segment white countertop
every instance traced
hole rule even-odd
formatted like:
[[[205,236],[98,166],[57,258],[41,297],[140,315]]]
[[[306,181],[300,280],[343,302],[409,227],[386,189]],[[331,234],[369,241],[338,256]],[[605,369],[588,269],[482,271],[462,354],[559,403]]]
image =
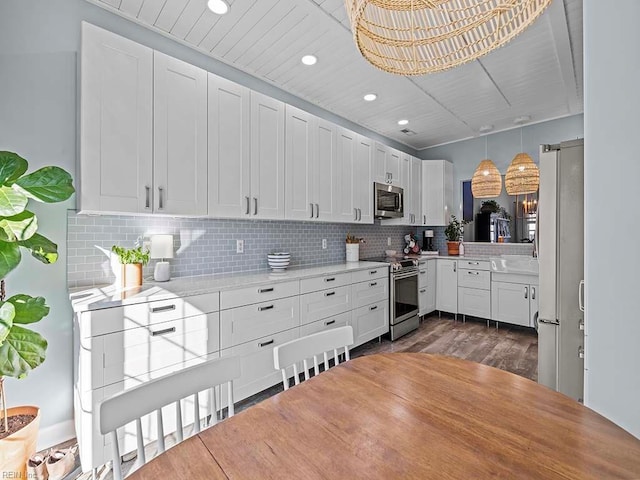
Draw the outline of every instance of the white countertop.
[[[372,268],[389,267],[386,263],[360,261],[339,264],[310,267],[291,268],[282,273],[267,272],[196,276],[192,277],[178,277],[166,282],[145,281],[142,286],[126,289],[121,289],[111,285],[71,290],[70,298],[74,312],[81,312],[122,306],[193,295],[211,293],[254,285],[286,282],[312,277],[350,272]]]

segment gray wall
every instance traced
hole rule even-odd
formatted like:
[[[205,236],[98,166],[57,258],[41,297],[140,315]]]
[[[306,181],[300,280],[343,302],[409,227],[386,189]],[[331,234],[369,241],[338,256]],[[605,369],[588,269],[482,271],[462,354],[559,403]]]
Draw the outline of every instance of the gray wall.
[[[640,322],[638,318],[638,268],[640,264],[640,251],[634,244],[640,236],[640,225],[636,220],[638,181],[640,174],[637,140],[640,129],[638,114],[640,110],[640,58],[636,51],[640,41],[640,31],[637,27],[637,20],[640,16],[640,3],[636,0],[618,0],[612,10],[610,3],[599,0],[584,0],[585,76],[585,287],[586,314],[585,404],[602,414],[640,438]],[[605,248],[614,239],[622,240],[632,248]]]

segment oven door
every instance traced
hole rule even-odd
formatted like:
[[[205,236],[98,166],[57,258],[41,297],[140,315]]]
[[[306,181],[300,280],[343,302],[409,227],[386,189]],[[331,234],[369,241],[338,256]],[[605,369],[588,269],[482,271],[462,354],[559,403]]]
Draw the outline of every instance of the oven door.
[[[418,270],[408,272],[398,272],[392,274],[391,303],[391,323],[394,325],[399,323],[418,314]]]

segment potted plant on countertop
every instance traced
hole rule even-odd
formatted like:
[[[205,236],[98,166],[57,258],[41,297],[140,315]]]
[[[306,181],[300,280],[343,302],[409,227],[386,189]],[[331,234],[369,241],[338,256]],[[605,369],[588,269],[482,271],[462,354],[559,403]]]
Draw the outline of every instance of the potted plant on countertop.
[[[449,255],[459,255],[459,247],[463,232],[463,225],[467,224],[467,221],[459,221],[455,215],[451,215],[451,220],[448,225],[445,229],[445,235],[447,239],[447,246]]]
[[[26,175],[29,163],[14,152],[0,151],[0,399],[2,406],[0,424],[0,471],[12,478],[26,478],[26,461],[35,453],[40,416],[40,409],[35,406],[23,406],[8,408],[4,385],[5,377],[25,378],[31,370],[42,364],[46,357],[47,342],[44,337],[26,326],[38,322],[49,314],[49,307],[43,297],[35,297],[22,293],[15,293],[6,299],[5,279],[21,263],[22,248],[31,253],[33,257],[45,264],[55,263],[58,258],[57,245],[37,232],[38,226],[36,215],[26,209],[30,200],[46,203],[57,203],[68,199],[74,192],[71,176],[63,169],[53,166],[44,167]]]
[[[114,245],[111,250],[119,257],[121,268],[121,284],[122,288],[141,286],[143,277],[142,272],[142,267],[148,263],[150,258],[150,254],[149,250],[139,246],[130,249]]]

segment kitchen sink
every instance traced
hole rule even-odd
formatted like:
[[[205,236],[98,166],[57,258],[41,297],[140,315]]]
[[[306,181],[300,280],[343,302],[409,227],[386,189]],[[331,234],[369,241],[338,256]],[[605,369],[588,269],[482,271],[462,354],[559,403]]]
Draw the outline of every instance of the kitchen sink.
[[[538,275],[539,269],[538,259],[531,256],[523,255],[502,255],[499,257],[491,257],[490,262],[492,271],[503,273]]]

